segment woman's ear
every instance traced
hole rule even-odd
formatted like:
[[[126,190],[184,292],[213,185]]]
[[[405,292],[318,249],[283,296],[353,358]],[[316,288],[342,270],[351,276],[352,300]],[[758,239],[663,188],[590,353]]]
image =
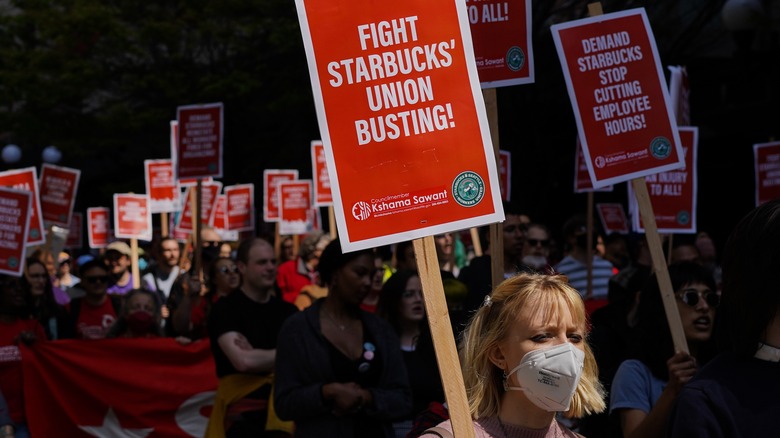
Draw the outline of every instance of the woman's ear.
[[[496,343],[489,348],[488,355],[489,360],[496,366],[506,372],[506,359],[500,345]]]

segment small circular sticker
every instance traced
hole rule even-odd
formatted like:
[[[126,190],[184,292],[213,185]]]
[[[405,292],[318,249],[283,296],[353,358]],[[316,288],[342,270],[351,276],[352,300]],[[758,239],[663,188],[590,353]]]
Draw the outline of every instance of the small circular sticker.
[[[19,264],[19,260],[15,257],[9,257],[8,262],[8,266],[11,268],[16,268]]]
[[[664,159],[668,157],[671,153],[672,148],[669,140],[664,137],[660,136],[655,138],[651,141],[650,147],[650,151],[653,157],[660,159]]]
[[[680,224],[685,225],[689,224],[691,218],[689,212],[687,211],[679,211],[677,215],[677,222]]]
[[[508,68],[513,71],[518,71],[522,69],[525,63],[525,55],[522,49],[516,46],[512,46],[508,51],[506,57],[506,63]]]
[[[479,203],[482,199],[484,195],[484,181],[479,175],[472,171],[466,171],[461,173],[454,179],[452,187],[453,197],[457,203],[465,207],[471,207]]]

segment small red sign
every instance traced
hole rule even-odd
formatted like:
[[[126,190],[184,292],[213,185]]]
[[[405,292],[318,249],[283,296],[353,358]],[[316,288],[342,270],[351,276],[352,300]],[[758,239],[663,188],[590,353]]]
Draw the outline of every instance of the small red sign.
[[[314,221],[312,207],[312,180],[297,180],[295,181],[283,181],[278,184],[278,192],[280,212],[279,234],[283,235],[302,234],[308,233],[314,229]]]
[[[152,241],[152,218],[149,206],[150,203],[148,195],[132,194],[114,194],[114,222],[115,236],[118,238],[131,239],[133,238],[148,241]]]
[[[628,234],[629,231],[627,218],[622,204],[616,203],[599,203],[595,205],[605,233],[608,235],[614,232],[622,234]]]
[[[264,222],[278,222],[280,217],[279,210],[278,185],[280,182],[298,180],[298,170],[274,169],[266,169],[263,174],[264,184]]]
[[[69,231],[65,247],[73,249],[79,249],[83,248],[83,214],[79,212],[74,212],[71,217],[71,223],[70,221]]]
[[[254,225],[255,221],[254,214],[254,184],[242,184],[225,187],[226,205],[226,229],[232,231],[247,231],[254,230]]]
[[[315,206],[329,206],[333,205],[333,199],[331,190],[331,186],[326,159],[326,155],[322,141],[316,140],[311,142],[312,170],[314,181]]]
[[[103,207],[92,207],[87,209],[87,219],[88,241],[89,247],[95,249],[107,246],[111,237],[110,220],[110,212],[109,208]]]
[[[45,162],[42,166],[40,185],[40,200],[42,212],[42,216],[45,223],[65,227],[69,227],[70,219],[74,206],[81,170],[56,166]]]
[[[174,177],[174,173],[172,160],[168,159],[144,160],[146,191],[150,198],[152,213],[173,212],[178,211],[180,190],[178,188]]]
[[[222,177],[223,108],[222,103],[214,103],[212,104],[181,106],[177,108],[178,133],[174,157],[177,179],[187,178]]]
[[[26,245],[30,246],[45,243],[44,224],[43,224],[38,185],[37,171],[35,167],[17,169],[0,172],[0,187],[4,187],[31,192],[32,196],[31,206],[30,225],[28,231]]]
[[[763,143],[754,144],[754,161],[756,190],[755,195],[756,206],[775,199],[780,198],[780,142]]]
[[[499,164],[498,168],[499,176],[499,185],[503,201],[509,202],[511,195],[511,152],[504,150],[499,150]]]
[[[201,206],[200,219],[201,223],[213,226],[214,214],[216,210],[216,205],[218,196],[222,190],[222,183],[218,181],[201,185]],[[183,231],[189,232],[193,231],[192,210],[192,204],[191,199],[196,188],[192,187],[188,187],[185,191],[184,202],[180,218],[176,228]]]
[[[26,247],[25,243],[30,221],[30,206],[32,202],[32,194],[28,191],[0,187],[0,273],[21,277],[24,265]]]

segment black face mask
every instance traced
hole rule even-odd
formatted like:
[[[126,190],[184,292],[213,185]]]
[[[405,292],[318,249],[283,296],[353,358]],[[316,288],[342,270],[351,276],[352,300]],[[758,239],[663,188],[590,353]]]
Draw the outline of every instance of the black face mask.
[[[211,262],[215,260],[219,257],[220,248],[216,246],[210,246],[202,248],[201,255],[204,262],[207,263]]]

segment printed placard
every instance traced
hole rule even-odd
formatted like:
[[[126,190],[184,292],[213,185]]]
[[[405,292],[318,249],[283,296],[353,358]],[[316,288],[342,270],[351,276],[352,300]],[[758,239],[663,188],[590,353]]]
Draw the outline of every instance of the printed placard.
[[[509,202],[511,198],[511,151],[499,150],[499,183],[503,202],[504,201]]]
[[[122,239],[137,239],[147,241],[152,241],[152,217],[150,207],[150,201],[148,195],[144,194],[114,194],[113,199],[114,223],[115,237]]]
[[[224,190],[226,198],[226,229],[232,231],[249,231],[254,230],[255,217],[254,216],[254,184],[240,184],[238,185],[226,186]]]
[[[26,248],[26,239],[30,222],[32,198],[31,192],[4,187],[0,187],[0,273],[20,277],[23,273]]]
[[[83,248],[83,228],[84,224],[83,219],[84,215],[80,212],[73,212],[71,218],[68,235],[65,245],[66,248],[75,249],[79,249]]]
[[[608,235],[615,232],[622,234],[628,234],[629,230],[627,217],[622,204],[618,203],[597,203],[595,206],[605,233]]]
[[[584,155],[593,187],[598,188],[652,174],[683,168],[684,158],[655,41],[644,9],[640,8],[586,18],[552,26],[553,35],[574,111]]]
[[[223,130],[223,103],[213,103],[211,104],[179,106],[177,110],[177,123],[178,129],[175,154],[172,155],[177,179],[187,178],[222,177],[223,160],[222,156]]]
[[[225,194],[221,194],[217,196],[214,212],[213,228],[217,230],[226,230],[227,224],[227,200]]]
[[[467,9],[474,49],[475,59],[482,88],[494,88],[535,82],[534,75],[532,44],[531,0],[466,0]]]
[[[674,111],[678,126],[687,126],[691,125],[690,107],[690,88],[687,70],[685,66],[667,66],[670,72],[669,89],[671,104]]]
[[[312,180],[296,180],[294,181],[283,181],[278,183],[278,194],[280,210],[279,235],[305,234],[313,230],[314,226],[312,194]]]
[[[111,238],[110,219],[110,210],[106,207],[92,207],[87,209],[87,219],[88,241],[89,247],[95,249],[103,248],[107,246]]]
[[[150,198],[152,213],[172,212],[177,211],[179,204],[179,196],[180,194],[174,174],[173,163],[171,159],[149,159],[144,160],[146,193]]]
[[[314,180],[315,206],[329,206],[333,204],[333,199],[331,191],[331,187],[326,160],[325,150],[322,141],[316,140],[311,142],[312,172]]]
[[[201,223],[213,226],[214,217],[218,196],[222,190],[222,183],[218,181],[201,184],[201,206],[200,219]],[[194,230],[192,216],[192,204],[191,200],[196,187],[187,187],[183,199],[183,205],[178,223],[175,228],[187,232],[191,232]]]
[[[755,186],[756,187],[755,196],[756,206],[775,199],[780,198],[780,142],[768,142],[768,143],[753,144],[754,154]]]
[[[31,192],[32,196],[31,206],[30,223],[28,229],[26,245],[31,246],[45,243],[45,237],[39,193],[37,171],[35,167],[27,167],[29,168],[16,169],[0,172],[0,187],[4,187]]]
[[[475,61],[465,2],[448,0],[384,2],[365,2],[296,0],[322,138],[326,153],[339,236],[343,251],[353,251],[498,222],[504,220],[496,161]]]
[[[679,134],[682,142],[686,166],[682,169],[646,176],[645,180],[659,233],[669,233],[692,234],[697,232],[696,220],[697,172],[698,127],[679,127]],[[644,232],[644,227],[639,214],[632,214],[632,224],[635,231]],[[632,204],[631,212],[639,212],[632,185],[629,185],[629,200]]]
[[[43,219],[45,224],[52,225],[56,225],[67,228],[70,222],[76,197],[81,170],[57,166],[45,162],[42,166],[40,184],[40,201]]]
[[[279,210],[278,184],[281,182],[298,180],[298,171],[289,169],[265,169],[263,173],[264,186],[263,189],[263,209],[265,222],[278,222],[280,217]]]
[[[593,187],[587,164],[583,154],[581,143],[580,144],[579,136],[576,141],[576,150],[577,148],[575,163],[574,188],[574,193],[599,192],[609,192],[613,191],[614,185],[609,185],[596,189]]]

